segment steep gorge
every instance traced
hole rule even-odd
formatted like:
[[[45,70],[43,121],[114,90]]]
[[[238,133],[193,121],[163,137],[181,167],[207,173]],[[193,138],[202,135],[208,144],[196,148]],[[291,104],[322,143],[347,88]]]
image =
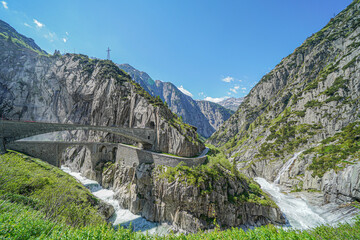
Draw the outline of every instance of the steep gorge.
[[[106,60],[91,59],[84,55],[76,54],[61,55],[57,52],[51,55],[35,50],[27,43],[34,43],[25,37],[17,38],[17,32],[4,22],[0,22],[0,78],[0,113],[3,117],[14,120],[90,124],[90,125],[123,126],[134,128],[154,128],[156,132],[156,141],[150,150],[190,157],[199,154],[205,147],[199,140],[195,128],[182,122],[181,118],[171,112],[161,100],[150,95],[138,84],[131,80],[130,76],[110,61]],[[105,188],[112,188],[121,206],[152,221],[172,223],[174,227],[191,232],[215,227],[215,219],[224,229],[241,225],[261,226],[268,223],[281,224],[285,221],[278,207],[259,189],[258,185],[244,177],[235,175],[229,170],[219,166],[209,169],[210,173],[204,173],[193,183],[187,182],[186,173],[190,168],[182,166],[173,170],[169,167],[156,167],[152,164],[135,164],[131,166],[125,165],[122,157],[108,163],[104,160],[92,165],[90,153],[86,147],[76,147],[65,150],[64,162],[73,171],[81,172],[84,176],[98,181]],[[85,131],[75,131],[65,136],[65,140],[122,142],[135,144],[131,141],[110,134]],[[200,167],[191,170],[195,175],[202,171]],[[212,124],[220,124],[215,119]],[[167,171],[176,171],[177,173],[167,173]],[[212,107],[204,105],[204,109]]]

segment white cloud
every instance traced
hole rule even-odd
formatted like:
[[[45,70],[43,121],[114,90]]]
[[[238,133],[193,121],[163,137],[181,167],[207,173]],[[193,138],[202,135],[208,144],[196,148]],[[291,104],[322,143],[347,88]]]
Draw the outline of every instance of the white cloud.
[[[27,27],[31,28],[33,27],[29,25],[29,24],[25,22],[24,25]]]
[[[242,82],[242,80],[237,80],[240,82]]]
[[[204,100],[213,102],[217,103],[229,98],[228,96],[223,96],[225,97],[216,98],[208,97],[204,98]]]
[[[66,38],[62,38],[63,42],[66,43],[67,41],[67,39]]]
[[[230,91],[236,94],[237,92],[237,90],[233,88],[230,88]]]
[[[246,90],[246,87],[244,87],[240,89],[245,90]]]
[[[179,87],[178,88],[179,90],[186,95],[191,96],[189,97],[193,97],[193,93],[192,95],[188,90],[184,89],[182,85]]]
[[[3,1],[1,1],[2,4],[5,9],[8,9],[7,2]]]
[[[204,92],[202,92],[198,93],[199,96],[204,97],[205,96]]]
[[[229,76],[224,78],[223,77],[222,81],[229,83],[235,80],[234,79],[234,78]]]
[[[230,88],[230,91],[236,94],[238,89],[241,88],[239,86],[235,86],[232,88]]]
[[[45,26],[44,24],[35,19],[33,19],[33,21],[36,25],[37,27],[41,28]]]
[[[67,32],[64,33],[68,36],[69,36],[69,33]]]
[[[43,36],[51,42],[54,42],[54,40],[59,40],[56,35],[56,33],[52,32],[49,31],[47,34],[43,34],[45,35]]]

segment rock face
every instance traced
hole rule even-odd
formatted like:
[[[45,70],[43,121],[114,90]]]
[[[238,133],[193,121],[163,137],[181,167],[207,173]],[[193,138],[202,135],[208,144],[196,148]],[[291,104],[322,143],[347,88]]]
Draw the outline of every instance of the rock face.
[[[244,99],[243,97],[239,98],[236,98],[233,97],[226,99],[218,103],[220,105],[224,107],[233,111],[237,111],[237,110],[239,106],[243,101]]]
[[[122,207],[127,208],[135,214],[140,214],[147,219],[151,221],[171,223],[176,229],[181,229],[190,232],[195,232],[201,229],[208,229],[214,227],[214,218],[221,228],[237,227],[241,225],[247,225],[258,226],[270,223],[277,224],[283,224],[285,221],[279,209],[275,206],[269,206],[248,202],[235,201],[233,196],[238,196],[245,193],[249,188],[247,183],[231,176],[224,170],[224,176],[217,179],[209,178],[206,183],[199,186],[186,184],[179,179],[170,180],[161,176],[164,167],[158,167],[154,169],[152,165],[148,164],[142,164],[138,166],[131,167],[127,167],[122,163],[113,163],[109,162],[104,164],[97,175],[97,181],[101,182],[104,187],[112,187],[115,191],[116,197]],[[214,190],[210,191],[206,189],[206,185],[210,182]]]
[[[310,149],[298,157],[280,179],[280,183],[296,190],[320,190],[327,194],[325,200],[336,201],[359,199],[358,193],[360,189],[358,159],[359,161],[359,142],[360,90],[360,2],[356,0],[334,18],[321,30],[310,37],[298,48],[291,54],[282,60],[271,72],[264,76],[245,98],[236,113],[230,117],[210,139],[209,142],[228,151],[228,156],[236,162],[238,169],[250,176],[260,176],[273,181],[281,168],[296,152]]]
[[[170,109],[175,113],[183,118],[184,122],[194,126],[197,128],[198,133],[205,137],[210,137],[220,125],[230,117],[233,112],[215,103],[204,101],[196,101],[179,90],[176,86],[169,82],[163,82],[158,80],[154,81],[147,73],[138,70],[127,64],[119,64],[118,66],[126,72],[149,93],[153,96],[159,96],[164,102],[166,101]]]
[[[33,41],[22,36],[20,40],[15,41],[7,36],[18,36],[17,32],[4,22],[0,21],[0,72],[0,112],[1,116],[11,119],[52,122],[74,123],[109,126],[124,126],[134,128],[153,128],[156,132],[156,140],[151,150],[191,157],[198,154],[204,149],[204,145],[198,141],[196,129],[184,123],[167,108],[161,100],[153,98],[136,83],[123,71],[110,61],[94,60],[82,55],[68,54],[61,56],[60,54],[48,55],[40,51],[38,46],[30,45]],[[95,141],[104,140],[132,142],[106,133],[84,132],[79,131],[75,133],[79,140],[86,140]],[[21,39],[22,43],[18,43]]]

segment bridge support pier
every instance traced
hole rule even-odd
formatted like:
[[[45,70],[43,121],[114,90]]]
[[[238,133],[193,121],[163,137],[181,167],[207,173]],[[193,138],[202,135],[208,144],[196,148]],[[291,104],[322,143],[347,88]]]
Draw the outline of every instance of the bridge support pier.
[[[0,138],[0,154],[2,154],[6,153],[5,140],[4,138]]]

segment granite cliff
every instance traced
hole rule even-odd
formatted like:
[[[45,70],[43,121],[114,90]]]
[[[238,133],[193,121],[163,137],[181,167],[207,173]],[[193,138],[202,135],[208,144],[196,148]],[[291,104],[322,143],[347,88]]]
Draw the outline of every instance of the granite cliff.
[[[290,55],[285,58],[254,87],[246,97],[235,114],[227,120],[208,141],[213,144],[226,150],[229,158],[236,164],[237,168],[249,176],[260,176],[273,181],[282,167],[294,154],[303,151],[290,165],[279,182],[295,191],[309,190],[324,192],[325,201],[343,201],[360,200],[359,161],[360,147],[359,143],[360,109],[360,77],[360,1],[356,0],[334,18],[322,29],[310,37]]]
[[[129,74],[135,82],[139,83],[144,89],[154,97],[159,96],[163,101],[167,103],[170,109],[179,116],[181,116],[184,122],[194,126],[197,128],[198,133],[207,138],[211,136],[219,127],[224,122],[232,115],[234,111],[225,108],[218,104],[206,101],[198,101],[194,100],[189,96],[180,91],[175,85],[169,82],[163,82],[158,80],[154,81],[147,73],[138,70],[127,64],[119,64],[118,66]]]

